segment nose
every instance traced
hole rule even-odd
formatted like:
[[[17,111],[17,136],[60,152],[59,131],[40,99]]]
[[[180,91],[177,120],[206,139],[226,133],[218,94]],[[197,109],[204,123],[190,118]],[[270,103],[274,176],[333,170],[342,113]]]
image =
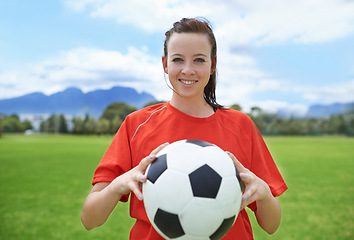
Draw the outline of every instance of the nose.
[[[184,64],[184,65],[181,72],[185,75],[188,76],[195,74],[195,70],[191,63],[188,63]]]

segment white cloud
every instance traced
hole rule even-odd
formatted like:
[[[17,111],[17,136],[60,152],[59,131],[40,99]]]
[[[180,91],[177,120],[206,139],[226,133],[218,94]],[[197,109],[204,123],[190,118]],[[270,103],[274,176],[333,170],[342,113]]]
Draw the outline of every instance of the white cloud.
[[[218,43],[218,65],[219,79],[217,91],[217,95],[220,103],[227,105],[238,103],[244,106],[249,106],[252,100],[251,94],[272,90],[274,91],[294,93],[305,92],[304,97],[312,102],[321,101],[336,101],[344,95],[343,90],[325,86],[314,91],[298,86],[290,87],[286,80],[280,79],[275,79],[269,74],[258,69],[256,60],[250,54],[253,48],[258,46],[288,43],[297,44],[311,44],[328,42],[345,37],[354,33],[354,2],[338,0],[302,0],[294,1],[272,0],[225,0],[221,1],[199,0],[192,1],[186,0],[178,0],[166,1],[162,0],[144,1],[134,0],[130,1],[100,0],[75,0],[70,2],[72,8],[79,11],[88,11],[92,17],[110,19],[122,24],[129,24],[148,32],[163,32],[170,28],[173,22],[183,17],[203,16],[209,19],[212,23]],[[283,103],[267,105],[280,107]],[[352,99],[346,96],[345,100]]]
[[[0,94],[2,98],[11,97],[35,91],[42,91],[49,94],[62,90],[68,87],[75,86],[82,88],[85,91],[101,88],[109,88],[116,85],[134,86],[139,91],[143,90],[152,93],[156,96],[160,95],[161,89],[164,85],[163,80],[163,73],[160,59],[149,55],[145,50],[130,47],[127,54],[124,55],[118,52],[94,49],[80,48],[62,52],[56,58],[28,65],[20,69],[15,69],[0,73],[0,78],[1,86]],[[11,93],[11,95],[6,94]]]
[[[112,19],[118,23],[125,24],[129,24],[149,32],[161,31],[165,31],[178,19],[185,17],[195,17],[197,13],[204,16],[211,15],[215,9],[209,7],[209,6],[205,1],[195,2],[180,0],[172,0],[168,1],[162,0],[145,1],[137,0],[124,1],[108,0],[78,0],[74,1],[68,0],[63,2],[65,2],[67,6],[75,11],[82,11],[86,10],[89,11],[90,16],[94,18],[99,18]]]
[[[230,11],[227,15],[229,19],[224,19],[225,24],[221,24],[223,29],[219,31],[226,33],[233,33],[231,39],[236,40],[241,44],[248,43],[261,44],[274,44],[286,42],[303,43],[313,43],[324,42],[343,37],[353,33],[354,29],[354,14],[354,2],[335,0],[305,0],[293,1],[272,0],[268,1],[233,1],[233,7],[230,7]],[[236,10],[235,18],[231,14],[231,10]],[[238,12],[239,5],[242,6]]]
[[[230,105],[236,102],[245,108],[257,105],[271,112],[280,107],[304,111],[304,105],[293,105],[280,101],[254,102],[251,98],[251,94],[267,91],[292,92],[305,92],[304,97],[312,102],[331,102],[340,100],[353,102],[354,80],[340,86],[323,86],[317,89],[311,90],[298,86],[291,89],[284,79],[276,79],[266,72],[259,70],[256,60],[249,54],[248,50],[261,45],[267,45],[292,42],[304,44],[331,41],[354,33],[354,3],[350,1],[328,0],[302,0],[294,1],[272,0],[265,1],[249,0],[229,0],[217,1],[197,0],[193,1],[181,0],[122,1],[108,0],[64,0],[66,6],[75,11],[84,11],[94,18],[100,18],[111,19],[121,24],[128,24],[148,32],[163,32],[170,28],[173,22],[183,17],[205,16],[212,22],[218,43],[218,64],[219,80],[217,90],[218,99],[221,104]],[[108,51],[97,49],[79,48],[61,52],[58,56],[48,60],[31,64],[19,69],[4,71],[0,73],[0,94],[1,98],[17,96],[35,91],[43,91],[48,94],[64,89],[70,86],[77,86],[87,91],[99,88],[109,88],[116,85],[121,85],[133,87],[140,91],[148,91],[161,100],[169,99],[171,91],[164,82],[160,56],[151,55],[145,48],[129,47],[127,55],[116,51]]]
[[[318,103],[330,104],[331,103],[339,103],[354,102],[354,79],[349,81],[343,82],[337,82],[329,85],[316,87],[317,88],[310,88],[302,89],[302,92],[304,92],[304,98],[310,100],[311,102]]]
[[[284,117],[301,117],[305,116],[308,110],[308,106],[300,104],[292,104],[284,101],[280,101],[268,100],[267,101],[257,102],[253,102],[251,106],[250,104],[247,109],[250,111],[249,109],[253,106],[259,106],[264,112],[276,114],[277,113],[281,114]],[[248,111],[245,108],[246,112]]]
[[[97,49],[79,48],[61,52],[57,57],[44,61],[28,65],[22,68],[0,73],[0,81],[1,83],[0,94],[3,98],[17,96],[36,91],[41,91],[47,94],[51,94],[69,87],[74,86],[79,87],[85,91],[112,87],[117,85],[133,87],[139,91],[145,91],[151,93],[160,100],[168,100],[171,95],[171,91],[166,85],[160,57],[155,57],[148,53],[148,49],[129,47],[127,55],[116,51],[106,51]],[[251,93],[272,90],[284,90],[285,87],[282,81],[271,78],[261,71],[256,70],[254,59],[246,55],[235,55],[225,52],[223,52],[219,62],[219,70],[217,93],[218,100],[221,104],[228,105],[236,103],[247,105],[250,101]],[[167,81],[169,76],[165,76]]]
[[[220,38],[228,39],[229,44],[254,44],[258,45],[288,42],[299,43],[316,43],[329,41],[344,37],[354,32],[354,2],[341,0],[301,0],[295,1],[273,0],[227,0],[221,1],[199,0],[192,1],[186,0],[177,0],[167,1],[161,0],[143,1],[135,0],[127,1],[105,0],[73,0],[65,2],[69,8],[79,11],[87,10],[92,17],[112,19],[119,23],[130,24],[146,31],[166,31],[173,22],[185,17],[203,16],[209,18],[215,26],[215,31]]]

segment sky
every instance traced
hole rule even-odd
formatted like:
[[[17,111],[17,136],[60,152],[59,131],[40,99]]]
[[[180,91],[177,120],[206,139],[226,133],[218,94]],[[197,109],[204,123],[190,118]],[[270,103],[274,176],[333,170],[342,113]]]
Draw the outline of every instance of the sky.
[[[184,17],[204,17],[210,21],[216,37],[218,50],[217,81],[217,102],[226,106],[239,103],[245,111],[253,106],[258,106],[267,111],[274,112],[282,108],[297,114],[304,114],[310,105],[354,102],[354,0],[299,0],[295,1],[273,0],[134,0],[127,1],[117,0],[14,0],[8,1],[0,0],[0,99],[11,98],[34,92],[42,92],[49,95],[70,87],[77,87],[86,92],[98,89],[108,89],[114,86],[124,86],[133,87],[139,92],[144,91],[153,95],[159,100],[169,100],[172,94],[170,89],[166,84],[161,62],[163,51],[164,33],[171,28],[172,24]]]

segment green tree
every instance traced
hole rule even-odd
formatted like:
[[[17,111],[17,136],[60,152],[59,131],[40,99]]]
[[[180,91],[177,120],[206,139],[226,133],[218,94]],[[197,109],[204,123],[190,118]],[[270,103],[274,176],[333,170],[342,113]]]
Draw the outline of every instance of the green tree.
[[[111,122],[111,124],[110,129],[112,134],[116,133],[120,127],[123,121],[119,116],[115,116],[115,117]]]
[[[2,126],[3,116],[4,115],[0,114],[0,138],[2,135],[3,129]]]
[[[25,129],[25,130],[32,129],[33,129],[33,127],[31,121],[30,121],[27,119],[23,121],[22,124],[24,125]]]
[[[347,131],[347,125],[344,119],[343,115],[335,115],[330,117],[328,125],[329,129],[329,133],[332,134],[345,134]]]
[[[242,110],[242,107],[238,104],[234,104],[230,106],[230,108],[235,110],[240,111]]]
[[[97,126],[96,133],[99,134],[109,134],[110,132],[110,121],[106,119],[99,119],[97,122]]]
[[[251,112],[248,114],[253,121],[256,125],[260,132],[263,134],[265,130],[265,125],[263,121],[264,117],[264,113],[260,107],[255,106],[251,108]]]
[[[72,121],[73,121],[73,127],[72,132],[75,134],[83,134],[84,130],[84,121],[83,119],[79,117],[74,117]]]
[[[348,115],[347,116],[347,126],[348,126],[347,130],[347,134],[353,136],[354,134],[354,114],[350,114]]]
[[[67,125],[65,117],[61,113],[61,115],[52,114],[48,119],[41,122],[40,126],[40,130],[41,132],[58,133],[67,133]]]
[[[259,107],[258,106],[255,106],[251,107],[251,109],[250,115],[251,115],[255,117],[259,116],[259,115],[263,114],[263,110]]]
[[[92,134],[96,133],[97,129],[97,124],[96,120],[92,117],[89,117],[85,119],[83,129],[83,133],[86,134]]]
[[[123,120],[127,117],[126,116],[133,112],[137,110],[135,107],[124,103],[113,103],[107,107],[100,118],[101,119],[106,119],[110,121],[111,121],[117,116],[122,120]]]
[[[2,123],[2,131],[5,132],[23,132],[26,130],[24,124],[20,122],[18,115],[13,114],[15,115],[6,116],[3,118]]]
[[[135,107],[124,103],[113,103],[106,108],[99,120],[105,119],[109,121],[110,125],[110,130],[109,132],[113,134],[117,131],[126,117],[128,115],[133,112],[137,110]]]

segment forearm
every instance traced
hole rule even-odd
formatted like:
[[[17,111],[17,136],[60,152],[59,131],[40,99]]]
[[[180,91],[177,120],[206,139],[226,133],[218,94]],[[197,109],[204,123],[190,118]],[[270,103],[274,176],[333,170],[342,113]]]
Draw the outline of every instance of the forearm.
[[[84,204],[81,216],[81,220],[86,229],[89,230],[99,226],[106,222],[106,221],[113,210],[122,196],[123,195],[112,191],[110,185],[109,185],[100,191],[91,192],[87,198]]]
[[[255,213],[257,221],[261,228],[269,234],[271,234],[275,233],[278,228],[280,224],[281,218],[281,209],[278,200],[271,195],[263,200],[257,201],[257,208]]]

